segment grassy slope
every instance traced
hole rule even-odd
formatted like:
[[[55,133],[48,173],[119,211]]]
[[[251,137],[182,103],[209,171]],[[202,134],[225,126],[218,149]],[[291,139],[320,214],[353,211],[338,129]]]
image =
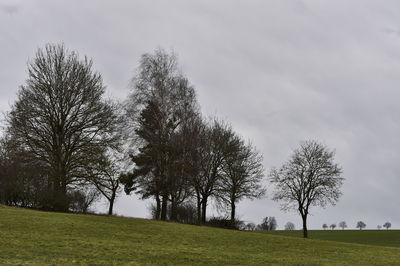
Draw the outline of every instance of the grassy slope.
[[[309,230],[309,237],[313,239],[336,241],[362,244],[382,246],[400,247],[400,230],[342,230]],[[295,237],[302,237],[302,230],[297,230],[295,231],[273,231],[268,233],[276,235],[290,236]]]
[[[245,264],[298,264],[347,264],[366,265],[373,264],[388,265],[400,262],[400,248],[377,247],[318,240],[308,240],[297,238],[271,235],[260,233],[244,232],[152,221],[137,219],[98,216],[55,213],[0,207],[0,264],[20,264],[28,262],[35,264],[103,264],[107,265],[118,264],[128,264],[132,265],[143,264],[169,264],[173,265],[210,264],[224,265]]]

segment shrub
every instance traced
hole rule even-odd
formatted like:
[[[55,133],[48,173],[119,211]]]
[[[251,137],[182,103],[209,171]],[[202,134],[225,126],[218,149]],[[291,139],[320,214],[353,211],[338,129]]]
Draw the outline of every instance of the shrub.
[[[239,220],[235,220],[232,222],[229,218],[223,217],[213,217],[207,221],[205,225],[213,227],[223,228],[227,229],[244,230],[245,228],[245,224],[244,222]]]

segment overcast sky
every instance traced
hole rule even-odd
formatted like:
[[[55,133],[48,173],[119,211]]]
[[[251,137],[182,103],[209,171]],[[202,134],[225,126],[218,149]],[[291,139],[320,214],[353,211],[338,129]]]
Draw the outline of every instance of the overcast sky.
[[[231,122],[235,130],[254,143],[263,154],[266,171],[285,162],[301,140],[317,139],[336,151],[336,161],[343,166],[345,180],[342,197],[336,206],[324,209],[314,208],[309,219],[309,227],[319,229],[323,223],[337,223],[344,220],[353,228],[358,220],[363,220],[369,229],[390,220],[394,228],[400,228],[400,15],[400,1],[379,1],[322,1],[279,0],[259,1],[76,1],[36,1],[0,0],[0,111],[7,112],[15,99],[18,88],[27,79],[27,61],[34,56],[37,49],[48,43],[63,43],[70,49],[93,58],[95,67],[103,76],[109,96],[124,99],[129,91],[129,82],[138,66],[140,55],[160,47],[177,52],[182,70],[196,89],[204,115],[217,115]],[[273,189],[269,185],[267,199],[241,202],[238,207],[239,218],[257,223],[265,216],[275,216],[281,229],[288,220],[294,222],[297,228],[301,228],[301,218],[294,212],[286,213],[279,210],[279,204],[270,200]],[[122,196],[114,208],[119,215],[147,217],[147,203],[133,197]],[[99,209],[105,211],[106,205],[100,205]]]

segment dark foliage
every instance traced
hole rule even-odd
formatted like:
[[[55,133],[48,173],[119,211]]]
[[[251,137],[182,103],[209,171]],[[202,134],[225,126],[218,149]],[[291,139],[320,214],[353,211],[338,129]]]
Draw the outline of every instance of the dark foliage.
[[[230,218],[224,217],[211,217],[205,224],[205,225],[213,227],[215,227],[227,229],[244,230],[246,225],[243,221],[237,220],[237,219],[232,221]]]

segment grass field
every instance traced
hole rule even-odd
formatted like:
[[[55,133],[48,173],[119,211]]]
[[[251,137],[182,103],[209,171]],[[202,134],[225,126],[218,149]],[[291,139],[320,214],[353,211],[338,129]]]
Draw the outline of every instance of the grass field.
[[[400,230],[342,230],[309,230],[309,237],[313,239],[336,241],[353,243],[382,246],[400,247]],[[303,236],[302,230],[297,230],[295,231],[268,231],[269,234],[286,236],[299,237]]]
[[[46,264],[67,265],[75,264],[84,265],[154,265],[191,265],[195,264],[212,265],[264,265],[268,264],[303,265],[395,265],[400,263],[400,248],[371,246],[320,240],[314,240],[252,232],[244,232],[145,220],[102,216],[54,213],[4,207],[0,207],[0,264],[31,264],[42,265]]]

